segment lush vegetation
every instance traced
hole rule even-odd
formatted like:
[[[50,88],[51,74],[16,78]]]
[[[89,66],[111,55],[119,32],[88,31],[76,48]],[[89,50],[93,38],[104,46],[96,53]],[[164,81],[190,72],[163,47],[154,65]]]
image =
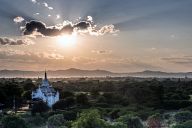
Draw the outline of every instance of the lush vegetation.
[[[31,91],[36,88],[37,88],[40,81],[36,79],[16,79],[0,79],[0,103],[4,104],[3,109],[3,113],[1,113],[0,123],[0,127],[7,128],[38,128],[46,126],[50,128],[146,128],[144,127],[155,128],[167,127],[174,128],[188,128],[192,127],[192,104],[191,100],[192,90],[192,81],[187,79],[153,79],[115,78],[101,78],[95,79],[91,78],[71,79],[61,79],[51,83],[60,93],[60,101],[54,104],[52,108],[49,108],[43,101],[35,101],[31,102]],[[26,106],[30,106],[26,111],[21,109]],[[15,107],[14,111],[11,111],[14,105],[15,102]]]

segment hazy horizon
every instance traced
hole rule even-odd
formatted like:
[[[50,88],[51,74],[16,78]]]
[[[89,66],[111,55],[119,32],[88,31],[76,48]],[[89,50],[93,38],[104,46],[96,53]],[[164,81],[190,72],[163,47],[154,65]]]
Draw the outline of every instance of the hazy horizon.
[[[17,70],[37,71],[50,70],[63,70],[71,68],[75,68],[87,70],[94,70],[99,69],[114,72],[138,72],[147,70],[169,72],[190,72],[192,64],[192,28],[191,30],[192,23],[191,10],[192,0],[187,0],[183,1],[179,0],[140,0],[136,1],[130,0],[123,0],[119,1],[115,0],[93,0],[89,1],[85,0],[16,0],[0,0],[0,70],[6,69]]]

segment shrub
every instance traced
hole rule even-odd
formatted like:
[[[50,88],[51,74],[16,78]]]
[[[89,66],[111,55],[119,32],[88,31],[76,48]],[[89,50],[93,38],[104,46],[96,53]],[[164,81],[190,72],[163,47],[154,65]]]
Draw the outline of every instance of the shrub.
[[[9,115],[11,116],[6,116],[2,118],[2,124],[4,128],[27,128],[27,126],[25,122],[22,118],[19,117],[14,115]]]
[[[57,128],[63,126],[64,126],[65,122],[65,120],[63,114],[58,114],[54,115],[48,118],[48,128]]]
[[[181,111],[183,112],[179,112],[175,114],[175,118],[176,122],[183,123],[181,122],[185,122],[189,120],[192,120],[192,113],[189,111]]]
[[[77,113],[73,111],[66,111],[62,112],[64,116],[65,119],[69,121],[71,120],[75,120],[77,117]]]
[[[127,125],[121,122],[116,122],[114,123],[109,125],[105,128],[127,128]]]
[[[73,93],[69,91],[61,91],[60,94],[60,98],[63,99],[70,97],[74,97],[74,93]]]
[[[36,115],[38,116],[30,117],[27,119],[26,119],[28,124],[30,124],[32,126],[41,126],[45,124],[46,120],[42,117],[40,115]]]
[[[122,116],[116,120],[118,120],[118,121],[122,122],[127,125],[128,128],[144,128],[144,127],[140,119],[141,118],[131,116],[129,115],[124,115],[126,116]]]
[[[82,93],[76,96],[76,100],[77,104],[82,105],[88,105],[88,99],[87,94],[84,94]]]
[[[45,103],[42,101],[38,101],[37,103],[36,101],[32,107],[32,112],[31,110],[32,114],[40,113],[40,114],[44,112],[46,112],[50,109],[49,108],[46,103]]]
[[[151,116],[150,116],[147,121],[148,127],[151,128],[161,128],[162,123],[162,119],[160,114],[156,114]]]
[[[189,121],[188,121],[182,124],[179,124],[175,126],[172,127],[175,128],[192,128],[192,120],[191,120]]]
[[[106,122],[102,119],[101,118],[101,117],[98,111],[96,110],[88,110],[90,111],[86,111],[80,114],[80,116],[76,121],[72,123],[72,128],[106,128],[106,126],[108,126]]]
[[[68,98],[60,100],[55,103],[52,108],[55,110],[58,109],[62,110],[73,106],[75,103],[75,99],[71,97],[68,97]]]

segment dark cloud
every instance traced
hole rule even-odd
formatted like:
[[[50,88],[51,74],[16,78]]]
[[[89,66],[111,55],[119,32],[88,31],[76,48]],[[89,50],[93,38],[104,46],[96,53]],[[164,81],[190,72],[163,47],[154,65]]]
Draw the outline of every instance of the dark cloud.
[[[103,35],[109,33],[116,33],[117,31],[114,26],[115,25],[107,25],[100,28],[96,29],[96,26],[93,24],[92,18],[90,15],[89,18],[87,20],[81,21],[78,22],[74,24],[70,22],[66,21],[62,24],[58,24],[54,26],[46,26],[46,24],[40,21],[31,21],[25,24],[27,25],[23,26],[23,34],[26,35],[30,35],[37,36],[35,35],[50,36],[58,36],[64,34],[69,34],[69,35],[73,33],[73,32],[82,33],[87,33],[91,35],[98,35],[96,36]]]
[[[85,30],[89,28],[90,26],[91,28],[91,23],[90,22],[82,21],[74,25],[74,28],[76,28],[80,30]]]
[[[33,43],[31,40],[27,39],[13,39],[5,37],[0,37],[0,45],[28,45]]]
[[[77,26],[72,26],[71,24],[63,25],[62,28],[59,28],[55,26],[49,27],[48,27],[43,23],[39,21],[30,21],[32,22],[28,22],[25,27],[23,34],[26,35],[30,35],[35,33],[33,32],[36,32],[43,35],[44,36],[57,36],[63,34],[72,34],[72,31],[73,33],[75,27],[78,27],[80,29],[86,29],[83,23],[79,24],[75,25]]]

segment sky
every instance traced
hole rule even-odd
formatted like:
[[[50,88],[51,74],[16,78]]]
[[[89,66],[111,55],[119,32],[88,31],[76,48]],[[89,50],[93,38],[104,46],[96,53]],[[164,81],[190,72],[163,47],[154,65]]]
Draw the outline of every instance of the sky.
[[[90,69],[103,69],[115,72],[132,72],[148,70],[172,72],[192,72],[192,27],[192,0],[0,0],[0,69],[23,70],[32,70],[36,71],[45,69],[50,70],[59,70],[71,68]]]

